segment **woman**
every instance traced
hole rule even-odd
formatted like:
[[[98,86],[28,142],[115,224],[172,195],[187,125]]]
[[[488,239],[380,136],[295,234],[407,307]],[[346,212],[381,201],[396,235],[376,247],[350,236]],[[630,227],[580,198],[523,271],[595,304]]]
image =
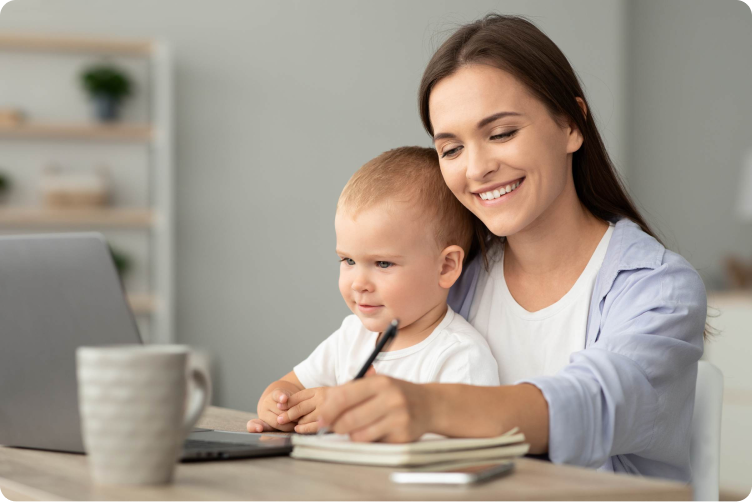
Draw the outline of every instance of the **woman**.
[[[573,70],[557,46],[532,24],[518,17],[491,15],[459,29],[440,47],[426,68],[419,92],[421,116],[426,130],[432,135],[446,183],[458,199],[476,215],[492,239],[482,238],[484,251],[469,264],[449,303],[486,336],[500,367],[501,387],[434,384],[418,385],[378,375],[332,389],[321,409],[321,424],[360,441],[412,441],[427,432],[456,436],[494,436],[519,425],[535,453],[547,453],[553,462],[690,481],[689,440],[698,359],[702,355],[706,307],[705,289],[699,275],[682,257],[663,248],[631,202],[614,171]]]

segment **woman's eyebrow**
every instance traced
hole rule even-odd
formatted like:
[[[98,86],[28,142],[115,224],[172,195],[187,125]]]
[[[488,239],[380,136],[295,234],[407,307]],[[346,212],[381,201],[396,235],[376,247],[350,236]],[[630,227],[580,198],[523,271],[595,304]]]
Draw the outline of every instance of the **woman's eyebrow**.
[[[504,112],[500,112],[489,116],[483,119],[475,126],[479,129],[492,122],[501,118],[509,116],[521,116],[521,114],[516,112]]]
[[[521,116],[521,113],[504,111],[503,112],[499,112],[484,118],[478,122],[476,128],[480,129],[486,125],[496,120],[509,116]],[[433,136],[433,141],[435,142],[441,139],[452,138],[456,138],[456,135],[452,133],[438,133]]]

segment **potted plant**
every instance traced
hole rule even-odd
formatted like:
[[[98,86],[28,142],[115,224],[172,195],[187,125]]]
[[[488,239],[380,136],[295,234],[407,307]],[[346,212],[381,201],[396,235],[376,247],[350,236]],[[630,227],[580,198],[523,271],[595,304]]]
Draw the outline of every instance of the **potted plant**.
[[[81,75],[81,81],[83,86],[90,95],[95,103],[96,115],[100,121],[109,122],[116,121],[119,117],[120,106],[125,98],[131,95],[132,85],[130,78],[124,71],[110,64],[99,64],[86,68]]]
[[[11,185],[10,178],[4,173],[0,171],[0,202],[3,202],[7,196]]]
[[[109,245],[111,255],[117,271],[121,278],[127,274],[131,270],[132,266],[132,261],[129,255],[122,251]]]

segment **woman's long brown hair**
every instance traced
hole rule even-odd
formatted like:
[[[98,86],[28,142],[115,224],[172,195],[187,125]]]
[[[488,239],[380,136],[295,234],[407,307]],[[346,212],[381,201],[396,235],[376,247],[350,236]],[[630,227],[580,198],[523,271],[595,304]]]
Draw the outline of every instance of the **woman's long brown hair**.
[[[573,154],[572,167],[574,183],[579,200],[595,216],[607,222],[619,217],[626,217],[640,226],[643,231],[660,241],[633,204],[606,150],[575,72],[562,52],[545,34],[529,21],[522,17],[490,14],[478,21],[462,26],[445,41],[429,61],[422,78],[419,91],[419,105],[422,122],[429,134],[434,135],[428,106],[431,91],[437,82],[469,64],[482,64],[492,66],[509,73],[522,83],[545,105],[552,116],[572,120],[585,139],[580,149]],[[576,98],[582,98],[589,113],[583,115]]]
[[[510,74],[525,85],[547,108],[553,118],[572,120],[584,137],[583,145],[573,154],[572,167],[574,183],[579,200],[595,216],[607,222],[624,216],[639,225],[643,231],[662,243],[638,211],[628,194],[607,152],[576,74],[560,49],[539,29],[524,17],[490,14],[479,20],[462,26],[443,43],[430,60],[424,72],[419,89],[419,106],[422,122],[429,135],[434,136],[428,104],[431,92],[436,83],[453,74],[464,65],[479,64],[493,66]],[[476,218],[476,241],[470,255],[481,253],[487,268],[486,246],[493,234]],[[588,113],[583,114],[576,98],[584,100]],[[716,332],[706,324],[705,337]]]

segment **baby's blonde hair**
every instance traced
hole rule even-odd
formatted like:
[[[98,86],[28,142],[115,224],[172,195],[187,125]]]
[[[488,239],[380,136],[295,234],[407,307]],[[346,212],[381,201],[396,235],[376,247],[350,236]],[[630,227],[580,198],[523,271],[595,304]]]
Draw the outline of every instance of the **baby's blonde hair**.
[[[352,176],[342,191],[337,204],[337,211],[344,211],[355,216],[361,211],[382,202],[396,200],[413,203],[430,222],[433,227],[437,245],[441,250],[450,245],[460,245],[465,253],[465,259],[469,258],[475,225],[475,216],[460,203],[445,184],[440,169],[437,153],[434,149],[414,146],[397,148],[383,153],[365,164]]]

